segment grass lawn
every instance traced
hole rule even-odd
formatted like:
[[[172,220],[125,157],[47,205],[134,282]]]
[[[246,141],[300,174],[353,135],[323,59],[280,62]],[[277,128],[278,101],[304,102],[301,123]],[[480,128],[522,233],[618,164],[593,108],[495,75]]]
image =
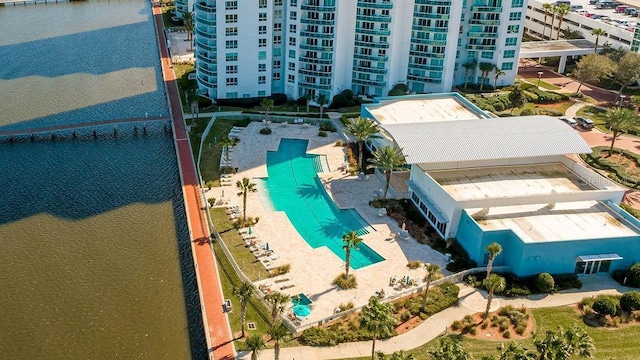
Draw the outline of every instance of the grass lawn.
[[[178,90],[182,105],[184,113],[191,113],[191,106],[187,104],[184,94],[190,90],[196,90],[197,86],[195,80],[189,80],[188,77],[189,73],[195,72],[195,69],[193,65],[181,64],[174,64],[173,69],[177,80]]]
[[[562,88],[560,87],[550,83],[548,83],[542,80],[540,80],[539,85],[539,87],[544,89],[547,90],[558,90]],[[532,78],[523,78],[525,81],[529,83],[534,85],[538,85],[538,79],[534,77]]]
[[[267,271],[262,264],[247,247],[243,239],[233,225],[224,208],[212,208],[210,211],[211,218],[217,230],[220,234],[224,242],[234,258],[245,274],[253,281],[269,277]]]
[[[640,326],[636,325],[617,329],[588,327],[582,321],[579,314],[571,307],[566,306],[553,308],[532,309],[532,313],[535,319],[537,332],[543,333],[548,330],[555,330],[558,325],[567,328],[572,324],[576,324],[586,330],[589,335],[593,338],[596,349],[594,359],[607,360],[605,359],[628,360],[637,359],[640,348],[640,343],[637,339],[640,335]],[[497,358],[499,354],[496,348],[502,343],[507,343],[511,340],[497,341],[485,341],[461,337],[464,349],[476,359],[480,359],[484,355],[493,355]],[[409,351],[419,360],[432,360],[427,351],[437,345],[439,340],[434,338],[431,342]],[[535,350],[532,339],[516,341],[530,350]],[[351,360],[359,360],[370,359],[368,357],[348,359]]]
[[[170,15],[169,11],[175,9],[175,6],[162,6],[161,8],[164,27],[164,28],[168,29],[168,28],[173,26],[174,25],[169,22],[169,18],[173,15]]]
[[[564,114],[569,107],[575,103],[572,101],[564,101],[559,103],[549,104],[542,104],[526,103],[523,107],[519,108],[513,109],[512,115],[517,116],[525,109],[530,109],[540,114],[544,114],[544,110],[554,111],[560,114]],[[512,110],[507,110],[500,112],[503,114],[508,113]]]

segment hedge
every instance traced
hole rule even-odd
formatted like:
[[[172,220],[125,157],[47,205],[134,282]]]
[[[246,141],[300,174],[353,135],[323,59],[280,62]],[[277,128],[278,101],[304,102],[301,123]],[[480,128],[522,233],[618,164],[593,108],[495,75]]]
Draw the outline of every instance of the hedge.
[[[584,161],[591,166],[597,169],[608,171],[609,173],[608,177],[615,181],[632,188],[640,189],[640,178],[629,174],[626,167],[620,164],[615,163],[607,159],[606,156],[610,147],[602,146],[592,148],[592,154],[582,154],[581,156]],[[618,153],[630,160],[635,161],[637,166],[640,166],[640,156],[629,151],[617,148],[614,148],[614,152]]]
[[[239,107],[246,108],[250,108],[254,107],[261,106],[262,99],[265,97],[252,97],[250,98],[243,98],[221,99],[216,99],[216,105],[219,106]],[[278,106],[284,104],[287,100],[287,96],[284,94],[273,94],[266,97],[274,101],[274,106]]]

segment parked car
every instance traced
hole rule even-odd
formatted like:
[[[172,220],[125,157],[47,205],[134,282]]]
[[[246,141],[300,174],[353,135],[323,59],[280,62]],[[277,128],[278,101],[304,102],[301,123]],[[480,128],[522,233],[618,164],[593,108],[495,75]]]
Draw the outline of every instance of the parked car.
[[[606,0],[604,1],[600,1],[596,4],[596,8],[599,9],[614,9],[621,4],[617,2]]]
[[[572,5],[570,9],[572,11],[577,11],[582,10],[585,8],[581,5]]]
[[[585,129],[589,129],[593,128],[595,124],[594,123],[591,119],[584,117],[574,117],[574,119],[581,127]]]
[[[596,3],[600,0],[589,0],[589,4],[592,5],[598,4]]]
[[[638,9],[629,7],[630,8],[625,9],[624,13],[625,15],[638,16],[633,14],[637,14],[639,12]]]
[[[576,128],[578,124],[576,120],[566,117],[559,117],[558,119],[564,122],[573,128]]]
[[[563,4],[569,6],[571,6],[571,2],[566,0],[558,0],[560,1],[555,1],[555,5],[558,6]]]
[[[625,10],[629,7],[624,5],[620,5],[616,7],[614,11],[616,13],[624,13],[625,11]]]

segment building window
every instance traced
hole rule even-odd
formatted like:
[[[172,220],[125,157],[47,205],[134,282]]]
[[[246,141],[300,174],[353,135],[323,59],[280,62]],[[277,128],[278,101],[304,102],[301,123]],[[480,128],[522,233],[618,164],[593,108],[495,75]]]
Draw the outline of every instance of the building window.
[[[273,25],[273,29],[274,33],[276,31],[282,31],[282,24],[280,23],[274,23]]]
[[[491,51],[482,51],[481,54],[481,58],[488,59],[493,59],[494,55],[495,54]]]
[[[259,0],[259,8],[266,8],[267,6],[267,0]]]
[[[225,17],[225,23],[237,23],[237,14],[226,14]]]
[[[290,6],[292,7],[296,7],[297,5],[297,0],[291,0],[290,2]]]
[[[507,33],[510,33],[515,34],[519,33],[519,25],[509,25],[507,29]]]
[[[238,66],[236,65],[227,65],[226,68],[226,73],[229,74],[234,74],[238,72]]]
[[[296,24],[290,24],[290,27],[289,32],[294,33],[298,32],[297,31],[297,27]]]
[[[280,73],[279,72],[275,72],[274,74],[273,72],[273,80],[275,81],[279,81],[281,77]]]
[[[273,56],[281,56],[281,49],[276,47],[277,48],[273,48]]]
[[[274,70],[276,69],[280,69],[281,67],[281,61],[279,60],[274,60],[273,62],[273,66]]]
[[[230,62],[239,60],[238,59],[238,53],[226,53],[226,61]]]
[[[290,83],[294,83],[295,81],[295,75],[290,74],[289,76],[288,74],[288,82]]]
[[[266,51],[259,51],[258,54],[258,60],[266,60]]]
[[[296,38],[292,37],[290,37],[289,40],[289,45],[294,46],[296,46]]]
[[[281,44],[282,40],[281,41],[281,36],[279,35],[273,37],[273,44],[276,45]]]
[[[293,62],[289,62],[288,65],[288,69],[292,71],[295,71],[295,63]]]
[[[513,62],[504,62],[506,63],[502,63],[501,70],[505,70],[504,71],[508,70],[512,70],[513,68]]]
[[[524,0],[512,0],[512,8],[516,8],[523,7],[524,5]]]
[[[265,84],[266,82],[266,76],[259,76],[258,79],[258,84]]]
[[[266,70],[266,64],[258,64],[258,71],[261,72],[265,72]]]
[[[266,47],[266,38],[262,38],[260,39],[259,40],[259,47]]]
[[[274,19],[281,19],[282,17],[282,10],[274,10],[273,15]]]
[[[226,43],[226,49],[233,49],[237,48],[237,40],[227,40]]]
[[[225,1],[225,10],[235,10],[237,9],[237,5],[238,1]]]
[[[229,27],[225,29],[226,31],[226,35],[229,36],[237,36],[238,34],[238,28],[236,27]]]
[[[236,92],[227,92],[226,94],[226,98],[236,98],[238,97],[238,93]]]
[[[520,12],[511,12],[508,20],[515,21],[521,20],[521,17],[522,13]]]
[[[517,44],[518,38],[516,37],[509,37],[511,38],[506,38],[505,45],[508,46],[516,46]]]
[[[266,21],[267,19],[267,13],[261,13],[263,12],[259,13],[259,21]]]
[[[296,57],[296,53],[295,50],[289,50],[289,58],[294,58]]]
[[[290,20],[297,20],[297,12],[295,11],[290,11]]]
[[[514,58],[515,56],[515,50],[505,50],[504,53],[504,58]]]
[[[226,85],[229,86],[234,86],[238,84],[238,79],[234,77],[232,78],[226,78]]]
[[[259,34],[261,35],[266,34],[267,31],[267,27],[263,25],[259,26]]]
[[[258,91],[258,96],[266,96],[266,91],[262,90],[263,91]]]

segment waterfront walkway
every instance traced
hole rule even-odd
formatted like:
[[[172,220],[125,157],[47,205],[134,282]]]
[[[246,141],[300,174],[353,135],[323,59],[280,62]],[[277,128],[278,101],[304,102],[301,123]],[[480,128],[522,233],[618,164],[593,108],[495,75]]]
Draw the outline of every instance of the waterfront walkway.
[[[0,136],[13,136],[46,133],[52,133],[56,131],[80,129],[108,125],[114,125],[140,122],[140,123],[160,121],[166,121],[170,120],[170,117],[156,117],[152,118],[142,117],[137,117],[133,118],[129,118],[105,120],[92,122],[87,122],[76,124],[66,124],[57,126],[43,127],[27,129],[18,129],[14,130],[0,131]]]
[[[191,242],[200,297],[205,334],[207,339],[209,357],[218,360],[230,360],[235,358],[235,352],[228,319],[223,310],[223,296],[216,264],[209,238],[210,233],[207,225],[190,144],[183,116],[175,75],[172,68],[163,28],[162,16],[160,8],[153,7],[153,11],[160,51],[162,68],[172,119],[174,138],[182,184],[184,200]]]

